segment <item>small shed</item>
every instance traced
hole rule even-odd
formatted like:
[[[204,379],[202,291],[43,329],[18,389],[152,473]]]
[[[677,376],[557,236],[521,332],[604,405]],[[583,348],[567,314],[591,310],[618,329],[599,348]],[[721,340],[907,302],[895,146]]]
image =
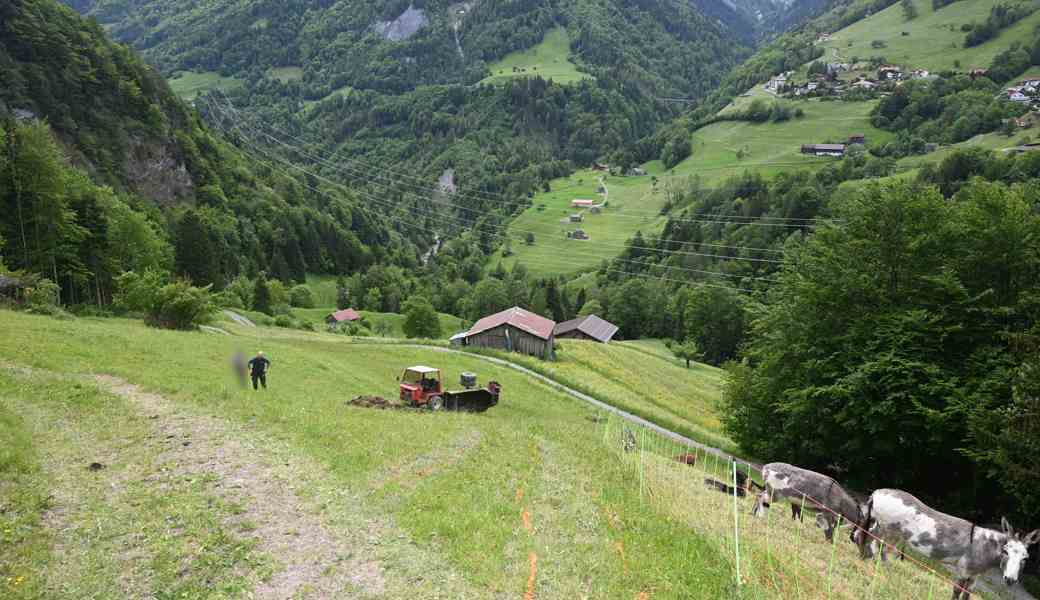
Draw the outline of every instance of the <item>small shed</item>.
[[[576,230],[568,234],[571,239],[586,240],[590,239],[588,234],[582,229],[576,229]]]
[[[570,222],[575,223],[579,223],[583,221],[583,215],[579,213],[574,214],[570,215],[569,220]]]
[[[463,331],[455,334],[449,338],[450,345],[455,347],[462,346],[466,345],[466,337],[469,333],[467,331]]]
[[[801,153],[819,156],[843,157],[846,152],[846,146],[843,144],[808,144],[801,146]]]
[[[851,134],[848,139],[848,145],[859,144],[866,144],[866,136],[863,134]]]
[[[353,322],[361,320],[361,315],[353,309],[346,309],[337,311],[328,315],[325,320],[327,324],[332,325]]]
[[[554,334],[555,322],[551,320],[518,307],[513,308],[485,317],[476,322],[465,335],[463,342],[466,346],[484,347],[521,353],[549,360],[554,357]]]
[[[17,304],[21,303],[24,298],[24,293],[30,284],[24,280],[20,278],[8,275],[0,275],[0,302],[5,301],[13,302]]]
[[[554,330],[555,336],[560,339],[574,339],[608,343],[619,330],[617,326],[595,315],[589,315],[558,324]]]

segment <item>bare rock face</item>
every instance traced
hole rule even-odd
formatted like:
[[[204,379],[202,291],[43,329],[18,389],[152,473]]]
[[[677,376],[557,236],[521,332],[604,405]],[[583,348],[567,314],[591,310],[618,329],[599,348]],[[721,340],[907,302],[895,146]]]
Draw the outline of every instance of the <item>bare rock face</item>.
[[[125,168],[131,188],[137,193],[161,205],[171,205],[181,198],[193,195],[193,182],[185,166],[177,157],[174,150],[166,144],[142,143],[135,143],[128,154]]]
[[[409,38],[416,34],[428,21],[424,10],[409,6],[398,18],[392,21],[378,23],[373,26],[374,30],[387,39],[391,41],[401,41]]]

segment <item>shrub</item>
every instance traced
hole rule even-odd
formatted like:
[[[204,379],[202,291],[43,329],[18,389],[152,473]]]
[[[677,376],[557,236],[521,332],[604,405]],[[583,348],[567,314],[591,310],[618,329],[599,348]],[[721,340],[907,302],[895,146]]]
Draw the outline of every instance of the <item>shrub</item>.
[[[304,308],[315,308],[315,299],[312,291],[306,284],[299,284],[290,289],[289,295],[289,299],[291,307]]]
[[[408,338],[418,338],[435,339],[441,337],[442,333],[439,316],[431,303],[426,298],[419,296],[411,297],[405,304],[404,309],[405,320],[403,324],[403,331]]]
[[[287,328],[294,328],[296,325],[294,321],[291,316],[284,314],[276,316],[274,320],[274,325],[278,327]]]
[[[38,280],[31,286],[25,290],[25,301],[28,308],[33,311],[48,311],[59,308],[60,296],[60,287],[49,279],[43,278]]]
[[[132,272],[126,273],[117,279],[118,292],[116,298],[117,305],[133,312],[144,313],[145,323],[150,326],[167,329],[190,330],[208,321],[215,309],[213,297],[208,286],[202,288],[196,287],[183,280],[167,283],[164,273],[149,271],[142,275]]]

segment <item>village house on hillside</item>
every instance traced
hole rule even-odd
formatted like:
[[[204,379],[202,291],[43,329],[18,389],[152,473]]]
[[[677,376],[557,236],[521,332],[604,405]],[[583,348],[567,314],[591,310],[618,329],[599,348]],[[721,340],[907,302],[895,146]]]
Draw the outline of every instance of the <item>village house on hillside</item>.
[[[615,325],[595,315],[589,315],[558,324],[553,332],[558,339],[573,339],[608,343],[620,329]]]
[[[462,337],[462,343],[467,346],[483,347],[521,353],[549,360],[554,357],[554,331],[556,322],[518,307],[514,307],[480,319]]]
[[[819,156],[844,157],[847,148],[845,144],[806,144],[801,146],[801,154]]]

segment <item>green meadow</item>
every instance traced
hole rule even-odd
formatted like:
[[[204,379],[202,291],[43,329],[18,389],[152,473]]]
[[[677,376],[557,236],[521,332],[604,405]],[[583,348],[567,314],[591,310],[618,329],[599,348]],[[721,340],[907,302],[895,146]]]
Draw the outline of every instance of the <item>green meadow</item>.
[[[183,71],[174,75],[168,82],[175,94],[188,101],[195,99],[199,95],[214,90],[232,90],[242,86],[243,82],[238,79],[230,77],[224,77],[215,72],[208,72],[198,73],[190,71]]]
[[[988,67],[995,56],[1017,42],[1028,43],[1040,21],[1040,12],[1035,13],[1001,32],[998,36],[977,47],[964,48],[965,33],[961,29],[962,25],[985,21],[993,7],[999,4],[1006,4],[1008,0],[974,0],[958,1],[936,10],[930,0],[913,0],[918,12],[918,17],[909,21],[905,19],[901,4],[897,3],[834,34],[832,40],[821,44],[826,50],[826,57],[832,60],[836,56],[847,62],[856,56],[863,60],[873,56],[882,56],[890,63],[934,71],[971,69]],[[1035,4],[1034,0],[1019,0],[1013,3]],[[880,48],[873,47],[875,41],[885,45]]]
[[[480,83],[492,84],[520,77],[528,77],[539,76],[545,79],[550,79],[560,84],[572,83],[592,76],[578,71],[571,55],[569,34],[565,28],[558,27],[546,33],[542,42],[528,49],[511,53],[494,63],[487,65],[490,75]]]

